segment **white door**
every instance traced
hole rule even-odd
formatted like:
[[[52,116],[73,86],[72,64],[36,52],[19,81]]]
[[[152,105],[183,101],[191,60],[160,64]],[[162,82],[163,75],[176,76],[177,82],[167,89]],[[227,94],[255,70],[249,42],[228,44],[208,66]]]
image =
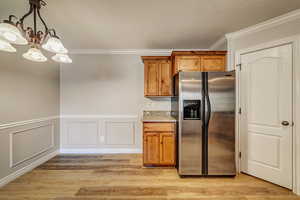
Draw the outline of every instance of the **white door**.
[[[241,55],[241,62],[242,64],[240,84],[240,95],[242,112],[241,117],[241,171],[290,189],[292,188],[292,100],[292,44],[261,50]]]

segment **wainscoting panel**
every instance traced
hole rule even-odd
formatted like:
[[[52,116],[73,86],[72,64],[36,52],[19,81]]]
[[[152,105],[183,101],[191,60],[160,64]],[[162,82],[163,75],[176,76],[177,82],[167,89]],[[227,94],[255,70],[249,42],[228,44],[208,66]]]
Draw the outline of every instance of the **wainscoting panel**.
[[[98,121],[93,120],[95,121],[72,121],[67,123],[67,145],[71,145],[69,146],[76,145],[86,145],[93,146],[97,145],[99,139],[98,138],[99,127],[98,126]]]
[[[61,152],[78,153],[94,153],[105,152],[110,153],[136,152],[140,152],[141,146],[141,142],[139,141],[138,120],[138,116],[89,116],[82,115],[78,116],[62,116],[61,119],[62,132],[61,133]]]
[[[1,124],[0,127],[0,187],[11,181],[51,158],[57,154],[59,149],[59,139],[60,121],[58,116],[51,116],[51,117],[35,119],[24,121],[15,122],[7,124]]]
[[[106,140],[105,144],[108,145],[134,145],[135,143],[135,122],[123,122],[109,121],[105,121],[105,136]]]
[[[10,156],[10,167],[15,167],[21,163],[30,159],[54,147],[54,124],[52,123],[50,124],[42,125],[10,133],[10,149],[11,147]]]

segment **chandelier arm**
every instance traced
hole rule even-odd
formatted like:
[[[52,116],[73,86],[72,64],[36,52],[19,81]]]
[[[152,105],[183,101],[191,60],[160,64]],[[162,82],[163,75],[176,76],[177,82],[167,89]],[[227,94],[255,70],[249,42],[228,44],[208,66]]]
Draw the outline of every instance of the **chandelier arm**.
[[[34,33],[36,37],[37,35],[37,23],[36,19],[37,11],[37,7],[36,6],[32,6],[34,7]]]
[[[10,15],[8,20],[9,22],[13,22],[13,19],[18,20],[18,18],[14,15]]]
[[[55,29],[49,29],[48,32],[51,37],[56,37],[54,38],[60,39],[56,34],[56,33]]]
[[[37,12],[39,18],[44,26],[45,30],[45,35],[43,37],[42,42],[42,44],[47,37],[48,35],[48,30],[49,30],[47,25],[43,18],[42,17],[40,13],[40,9],[38,9]]]
[[[30,15],[30,13],[31,15],[33,11],[33,7],[34,6],[30,5],[30,9],[29,12],[24,15],[19,21],[18,23],[17,21],[17,25],[20,25],[23,31],[25,32],[26,30],[24,28],[24,24],[23,26],[24,19]]]

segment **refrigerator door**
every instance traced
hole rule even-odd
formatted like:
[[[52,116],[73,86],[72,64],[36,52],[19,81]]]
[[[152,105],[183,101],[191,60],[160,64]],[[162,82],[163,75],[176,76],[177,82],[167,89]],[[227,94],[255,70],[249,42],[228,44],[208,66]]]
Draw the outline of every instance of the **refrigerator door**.
[[[208,93],[211,106],[211,110],[209,122],[208,130],[207,134],[208,138],[208,150],[207,165],[208,175],[236,175],[235,162],[235,71],[231,72],[208,72]],[[208,114],[205,116],[209,116]]]
[[[201,72],[179,72],[179,94],[178,98],[179,108],[178,117],[179,123],[178,132],[179,132],[178,145],[179,149],[178,150],[179,155],[178,166],[178,171],[180,175],[202,175],[202,112],[201,112],[203,104],[202,95],[202,76]]]

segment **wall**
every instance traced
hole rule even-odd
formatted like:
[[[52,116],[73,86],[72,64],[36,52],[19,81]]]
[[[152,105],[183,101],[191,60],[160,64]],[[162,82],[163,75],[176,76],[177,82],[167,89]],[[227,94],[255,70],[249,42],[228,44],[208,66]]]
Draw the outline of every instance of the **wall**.
[[[40,163],[55,155],[59,147],[59,69],[59,65],[51,62],[41,64],[28,61],[22,58],[22,54],[27,49],[23,48],[18,48],[18,54],[0,52],[0,89],[1,93],[0,116],[0,186],[6,183]]]
[[[293,36],[298,35],[300,34],[300,19],[295,19],[269,28],[252,33],[247,34],[234,38],[230,39],[231,45],[231,50],[235,51],[264,43],[274,41]]]
[[[74,54],[72,57],[74,61],[72,65],[62,65],[61,70],[61,104],[62,126],[62,144],[63,152],[141,152],[141,119],[143,110],[170,110],[171,106],[169,98],[159,100],[154,98],[150,99],[144,98],[144,67],[139,55],[114,55],[92,54]]]

